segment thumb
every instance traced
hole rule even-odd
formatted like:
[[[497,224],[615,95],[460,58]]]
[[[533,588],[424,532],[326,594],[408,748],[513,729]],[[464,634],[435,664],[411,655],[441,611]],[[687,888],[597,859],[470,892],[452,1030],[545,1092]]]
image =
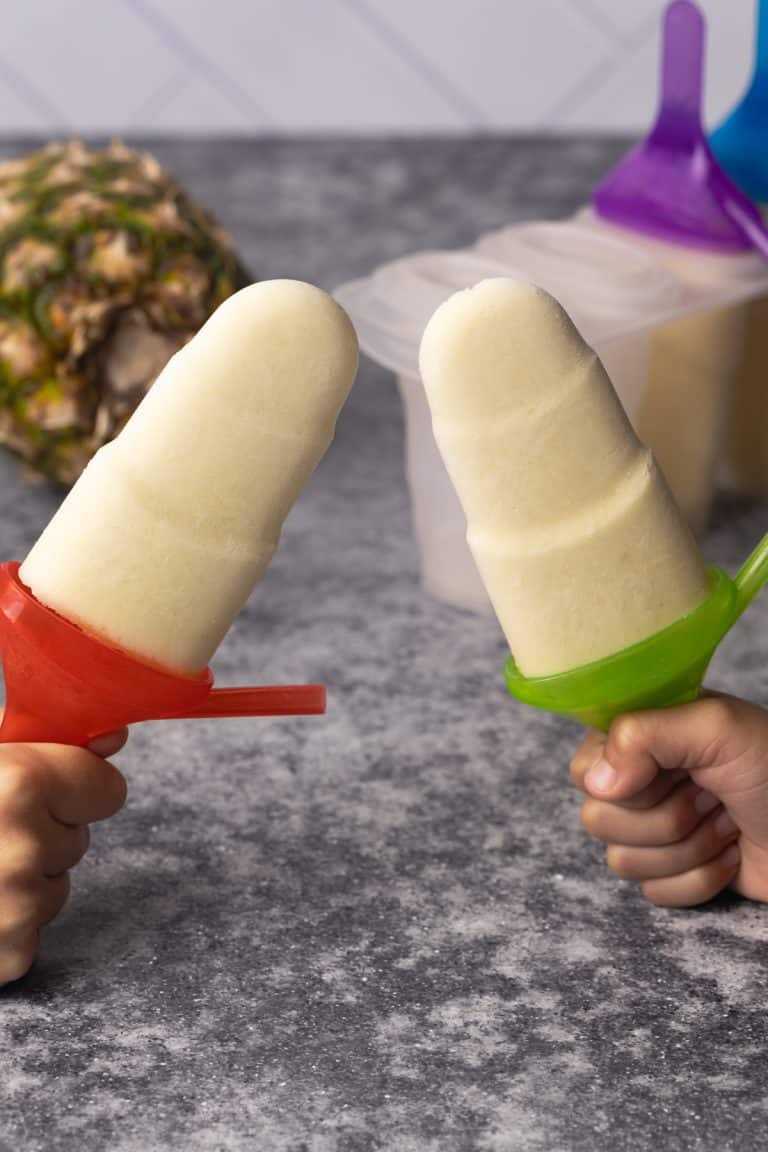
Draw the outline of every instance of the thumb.
[[[595,798],[612,802],[625,801],[646,787],[660,771],[683,771],[688,773],[737,758],[749,744],[749,736],[737,713],[752,707],[726,696],[713,696],[680,707],[632,713],[617,718],[610,729],[601,758],[586,772],[584,783],[587,792]]]

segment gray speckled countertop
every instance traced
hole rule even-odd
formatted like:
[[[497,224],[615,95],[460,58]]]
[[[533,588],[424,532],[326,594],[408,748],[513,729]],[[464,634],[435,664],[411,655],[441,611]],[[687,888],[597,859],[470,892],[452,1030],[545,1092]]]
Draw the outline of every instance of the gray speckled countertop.
[[[76,874],[71,906],[46,933],[40,959],[26,979],[0,992],[0,1147],[5,1152],[230,1152],[594,1152],[758,1149],[768,1132],[767,909],[726,898],[698,912],[658,912],[605,872],[599,849],[578,830],[578,799],[567,786],[566,763],[578,732],[567,723],[516,707],[503,693],[503,642],[496,624],[431,602],[420,590],[403,472],[401,414],[392,377],[365,362],[334,446],[289,519],[276,562],[216,659],[220,682],[322,679],[330,686],[327,718],[153,725],[138,729],[120,760],[132,790],[126,811],[95,831],[93,850]],[[299,276],[329,286],[416,247],[454,245],[514,218],[560,215],[584,199],[591,182],[621,149],[618,143],[481,140],[427,143],[179,143],[155,149],[233,228],[257,276]],[[718,685],[768,704],[768,595],[723,647],[712,672]],[[56,505],[55,492],[20,487],[13,464],[0,462],[0,556],[21,558]],[[712,560],[734,567],[765,527],[766,510],[721,501],[706,548]]]

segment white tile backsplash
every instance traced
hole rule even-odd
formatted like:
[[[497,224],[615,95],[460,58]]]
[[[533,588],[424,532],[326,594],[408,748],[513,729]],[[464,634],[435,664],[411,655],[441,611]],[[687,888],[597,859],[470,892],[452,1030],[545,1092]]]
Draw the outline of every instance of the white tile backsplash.
[[[523,129],[539,126],[564,83],[577,83],[603,60],[606,47],[606,33],[582,16],[576,5],[558,0],[539,0],[535,3],[510,4],[508,0],[477,0],[473,3],[443,3],[440,20],[436,20],[434,3],[415,3],[411,0],[365,0],[366,4],[398,28],[409,44],[415,45],[434,71],[447,79],[474,105],[479,126],[502,130],[512,124]],[[560,44],[568,44],[568,79],[563,75]]]
[[[87,132],[438,132],[539,130],[640,131],[648,122],[656,105],[661,0],[0,0],[0,133],[80,131]],[[709,21],[708,116],[716,121],[742,92],[750,72],[755,0],[701,0]]]

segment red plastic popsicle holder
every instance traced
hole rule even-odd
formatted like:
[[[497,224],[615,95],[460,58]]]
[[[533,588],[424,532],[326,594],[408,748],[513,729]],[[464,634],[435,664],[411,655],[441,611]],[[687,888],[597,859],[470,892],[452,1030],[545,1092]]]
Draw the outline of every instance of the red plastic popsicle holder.
[[[214,679],[210,668],[195,677],[183,677],[137,659],[124,651],[112,647],[40,604],[21,582],[18,562],[0,564],[0,652],[6,688],[5,712],[0,727],[0,742],[50,742],[84,746],[96,737],[129,724],[149,720],[190,718],[316,715],[325,713],[326,695],[323,685],[213,689]]]

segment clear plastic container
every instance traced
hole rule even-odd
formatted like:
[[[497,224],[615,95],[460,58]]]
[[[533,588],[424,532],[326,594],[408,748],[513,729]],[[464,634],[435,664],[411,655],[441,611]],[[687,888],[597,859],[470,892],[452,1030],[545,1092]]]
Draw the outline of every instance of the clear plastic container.
[[[491,605],[466,540],[467,523],[458,497],[444,465],[432,432],[431,417],[425,391],[418,375],[398,375],[398,383],[405,414],[405,453],[406,475],[410,493],[414,529],[419,549],[422,583],[425,589],[438,600],[454,604],[478,613],[491,614]]]
[[[451,294],[495,275],[522,279],[545,289],[562,303],[583,335],[601,357],[628,414],[655,452],[694,528],[703,526],[711,498],[725,406],[743,348],[747,306],[768,294],[768,233],[754,204],[728,178],[708,147],[702,125],[705,29],[702,11],[689,0],[675,0],[665,9],[659,111],[649,135],[603,179],[593,195],[593,205],[567,221],[518,224],[481,237],[473,248],[449,252],[421,252],[377,269],[370,277],[342,286],[336,294],[355,322],[364,351],[397,373],[406,410],[408,472],[425,584],[435,594],[471,608],[478,605],[477,575],[465,542],[463,517],[432,437],[426,403],[418,388],[418,347],[431,313]],[[768,60],[768,20],[764,44]]]
[[[734,378],[732,399],[726,425],[722,459],[722,481],[730,489],[764,500],[768,499],[768,369],[768,296],[764,296],[748,305],[744,346]]]
[[[634,420],[638,435],[653,451],[679,505],[694,531],[701,534],[708,522],[737,374],[743,359],[750,309],[756,306],[745,302],[698,312],[661,325],[652,332],[647,383]],[[658,260],[676,278],[693,286],[724,290],[764,271],[764,263],[755,252],[720,253],[685,247],[632,234],[631,240]],[[615,235],[630,235],[595,216],[589,208],[578,217],[590,228]]]
[[[600,181],[592,196],[597,228],[618,231],[646,248],[683,283],[728,294],[733,287],[762,272],[761,264],[768,259],[768,235],[756,204],[735,184],[710,148],[704,131],[702,111],[705,65],[706,25],[702,10],[690,0],[675,0],[666,6],[663,21],[659,111],[646,138],[634,148]],[[749,310],[746,300],[731,299],[697,311],[696,315],[672,318],[654,333],[648,387],[637,420],[637,431],[655,454],[680,505],[695,530],[701,531],[707,522],[732,394],[745,346]]]
[[[487,598],[466,542],[466,521],[432,435],[430,418],[418,371],[418,348],[425,325],[436,308],[455,291],[492,276],[510,276],[534,282],[560,299],[584,335],[601,356],[630,418],[634,420],[645,394],[653,330],[667,321],[768,289],[768,270],[758,263],[739,284],[694,283],[664,268],[655,255],[639,243],[577,217],[566,221],[519,224],[482,236],[473,249],[418,253],[380,267],[370,277],[341,286],[335,294],[355,322],[362,348],[374,359],[396,372],[404,404],[406,427],[406,465],[424,586],[435,597],[475,611],[489,611]]]
[[[534,282],[558,298],[604,362],[630,419],[636,420],[645,396],[654,332],[668,324],[737,305],[768,292],[768,266],[750,257],[740,263],[737,279],[683,276],[679,266],[665,267],[649,242],[606,226],[596,227],[581,213],[565,221],[518,224],[482,236],[472,249],[420,252],[379,267],[370,277],[342,285],[334,294],[353,318],[364,352],[396,373],[404,404],[406,427],[406,466],[424,586],[434,597],[478,612],[491,610],[465,538],[467,524],[433,437],[428,408],[419,377],[418,352],[422,332],[435,309],[454,292],[492,276],[509,276]]]

